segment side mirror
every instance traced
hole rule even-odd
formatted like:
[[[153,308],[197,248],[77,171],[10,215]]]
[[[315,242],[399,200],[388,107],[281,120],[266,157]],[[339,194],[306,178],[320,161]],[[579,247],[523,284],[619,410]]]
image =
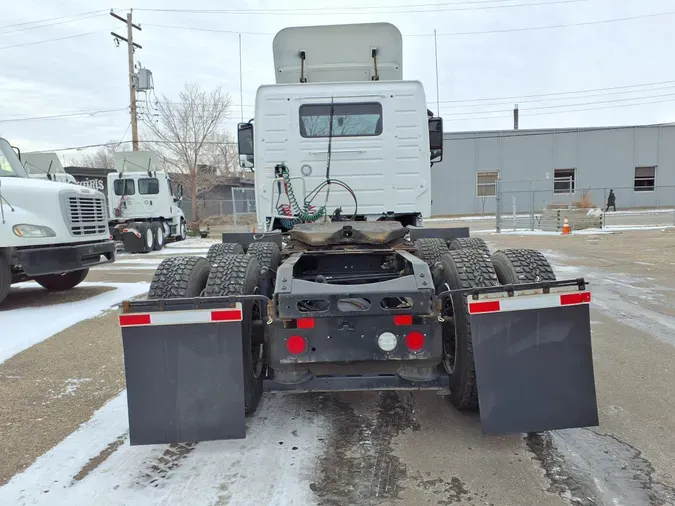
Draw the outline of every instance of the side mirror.
[[[254,148],[253,125],[252,123],[240,123],[238,126],[238,149],[240,161],[240,165],[245,168],[252,168],[254,159]]]
[[[442,161],[443,153],[443,123],[442,118],[430,118],[428,122],[429,124],[430,159],[432,164]]]
[[[177,189],[177,196],[180,198],[178,199],[182,199],[184,192],[182,184],[178,184]]]

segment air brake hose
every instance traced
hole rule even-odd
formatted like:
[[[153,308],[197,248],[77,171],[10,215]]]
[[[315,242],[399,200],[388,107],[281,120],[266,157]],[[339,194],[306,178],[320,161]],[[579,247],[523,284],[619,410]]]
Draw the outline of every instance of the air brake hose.
[[[280,171],[285,183],[287,196],[295,215],[295,221],[310,223],[315,222],[325,215],[326,211],[326,205],[320,207],[314,212],[310,212],[310,205],[308,202],[304,202],[304,207],[300,207],[294,194],[289,172],[285,164],[281,164],[277,167]]]

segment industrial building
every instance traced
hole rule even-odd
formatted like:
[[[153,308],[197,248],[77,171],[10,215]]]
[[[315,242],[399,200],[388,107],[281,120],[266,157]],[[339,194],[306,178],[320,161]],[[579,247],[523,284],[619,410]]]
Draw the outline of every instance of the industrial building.
[[[596,206],[604,206],[610,188],[614,189],[618,209],[675,206],[675,124],[664,125],[569,129],[456,132],[445,134],[443,160],[432,167],[432,215],[495,214],[498,188],[502,212],[540,210],[550,203],[572,203],[586,191]]]

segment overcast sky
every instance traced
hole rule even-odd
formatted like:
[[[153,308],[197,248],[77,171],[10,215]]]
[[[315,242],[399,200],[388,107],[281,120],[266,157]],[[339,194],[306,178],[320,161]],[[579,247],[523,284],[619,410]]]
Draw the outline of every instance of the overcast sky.
[[[210,89],[220,85],[232,96],[233,106],[228,126],[232,130],[240,118],[238,33],[242,33],[244,119],[252,117],[256,86],[273,82],[272,40],[275,32],[287,26],[383,21],[395,23],[404,35],[403,77],[423,81],[431,108],[435,111],[436,89],[433,30],[437,30],[441,112],[447,130],[512,129],[511,107],[519,102],[521,128],[596,126],[673,122],[675,118],[675,4],[674,0],[417,0],[373,0],[330,2],[325,0],[223,1],[134,0],[134,21],[143,27],[134,40],[144,47],[136,52],[137,61],[153,71],[156,96],[174,99],[187,79]],[[111,6],[124,17],[129,6],[114,5],[98,0],[2,0],[0,31],[0,134],[26,151],[57,149],[131,139],[129,127],[126,44],[116,48],[110,30],[125,34],[126,25],[107,14]],[[94,115],[39,119],[33,117],[79,113],[101,111]],[[232,12],[166,12],[151,9],[227,10]],[[67,160],[86,151],[59,151]],[[579,26],[520,30],[516,29],[590,23]],[[635,19],[605,23],[594,22],[639,17]]]

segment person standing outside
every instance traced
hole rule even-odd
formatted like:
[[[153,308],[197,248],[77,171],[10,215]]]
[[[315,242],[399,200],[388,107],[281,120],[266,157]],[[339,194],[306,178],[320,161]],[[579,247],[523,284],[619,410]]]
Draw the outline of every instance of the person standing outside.
[[[616,198],[613,189],[610,189],[606,207],[606,212],[608,211],[611,206],[616,213]]]

